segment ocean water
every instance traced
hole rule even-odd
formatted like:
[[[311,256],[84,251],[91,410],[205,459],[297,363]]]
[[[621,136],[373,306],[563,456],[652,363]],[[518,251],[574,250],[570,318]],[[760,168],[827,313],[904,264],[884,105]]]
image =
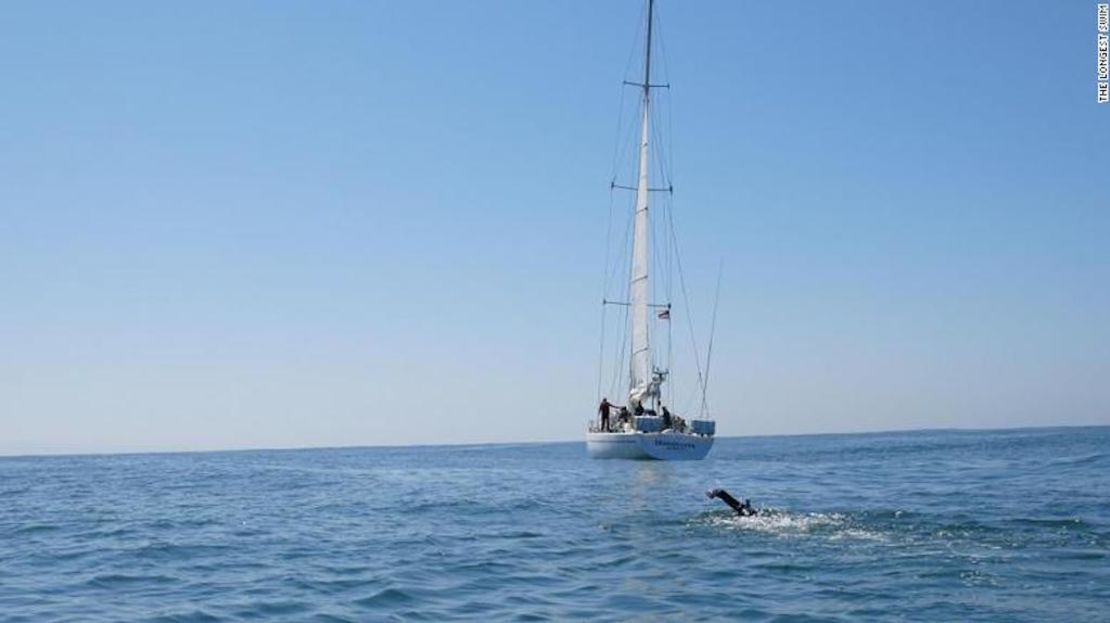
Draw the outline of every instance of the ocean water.
[[[968,432],[943,431],[854,435],[720,439],[706,462],[694,463],[590,461],[581,443],[18,458],[0,459],[0,621],[356,621],[484,619],[492,620],[1037,621],[1110,621],[1110,427]],[[767,510],[761,517],[739,518],[704,491],[721,486]]]

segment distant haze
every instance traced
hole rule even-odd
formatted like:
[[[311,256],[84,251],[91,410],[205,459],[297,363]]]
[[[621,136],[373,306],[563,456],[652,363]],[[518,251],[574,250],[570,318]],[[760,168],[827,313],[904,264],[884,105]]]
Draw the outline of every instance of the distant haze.
[[[596,399],[599,289],[617,110],[642,8],[639,2],[424,2],[10,3],[0,31],[0,454],[580,439]],[[719,258],[725,265],[709,399],[721,435],[1110,423],[1110,105],[1096,104],[1095,2],[1077,1],[758,3],[659,1],[658,10],[671,88],[676,217],[699,333],[705,333]]]

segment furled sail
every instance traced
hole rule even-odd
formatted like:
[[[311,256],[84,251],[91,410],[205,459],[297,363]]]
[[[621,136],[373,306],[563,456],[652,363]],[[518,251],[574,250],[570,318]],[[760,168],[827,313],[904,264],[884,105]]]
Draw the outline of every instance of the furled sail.
[[[631,373],[630,402],[639,403],[648,397],[651,381],[651,359],[649,330],[648,287],[649,258],[648,253],[648,159],[649,113],[647,95],[645,94],[642,116],[642,123],[639,156],[639,171],[633,232],[632,268],[630,286],[631,322]]]
[[[631,331],[630,388],[629,403],[640,404],[649,397],[658,395],[658,383],[653,381],[650,345],[648,300],[649,250],[648,242],[649,228],[648,207],[649,185],[649,135],[650,103],[652,4],[649,0],[647,19],[644,76],[642,87],[641,128],[639,150],[638,177],[633,232],[630,292]]]

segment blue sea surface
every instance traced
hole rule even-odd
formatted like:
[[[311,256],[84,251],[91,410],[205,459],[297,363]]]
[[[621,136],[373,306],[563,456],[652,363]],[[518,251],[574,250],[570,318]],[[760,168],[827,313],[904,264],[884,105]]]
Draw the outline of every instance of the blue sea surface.
[[[1009,621],[1110,621],[1110,427],[721,438],[706,461],[690,463],[591,461],[581,443],[0,458],[0,621],[344,621],[484,619],[499,620]],[[721,486],[767,510],[761,517],[739,518],[704,491]]]

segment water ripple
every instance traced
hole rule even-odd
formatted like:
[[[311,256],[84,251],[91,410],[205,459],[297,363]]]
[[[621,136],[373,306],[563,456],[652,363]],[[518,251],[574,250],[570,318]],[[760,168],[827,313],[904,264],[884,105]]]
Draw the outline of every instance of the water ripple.
[[[5,621],[132,620],[156,622],[425,620],[484,619],[525,621],[602,620],[751,620],[755,621],[952,620],[1017,621],[1110,620],[1110,511],[1109,428],[975,432],[940,432],[721,440],[708,461],[696,464],[591,462],[579,444],[367,449],[0,459],[0,611]],[[741,519],[701,493],[719,485],[750,498],[766,512]]]

